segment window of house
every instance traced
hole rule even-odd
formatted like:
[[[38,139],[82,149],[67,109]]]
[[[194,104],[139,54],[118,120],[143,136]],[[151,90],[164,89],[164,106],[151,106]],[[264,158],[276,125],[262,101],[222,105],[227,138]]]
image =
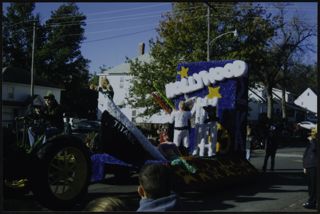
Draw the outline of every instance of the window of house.
[[[9,99],[13,99],[14,97],[14,87],[9,87],[8,90],[8,97]]]
[[[308,91],[307,96],[309,96],[310,95]]]
[[[124,77],[120,77],[120,88],[123,88],[124,86]]]
[[[136,117],[136,110],[132,110],[132,117]]]

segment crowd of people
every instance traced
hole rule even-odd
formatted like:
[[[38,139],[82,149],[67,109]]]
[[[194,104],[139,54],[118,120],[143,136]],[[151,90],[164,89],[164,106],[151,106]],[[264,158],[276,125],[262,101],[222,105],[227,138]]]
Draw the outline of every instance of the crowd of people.
[[[70,127],[65,125],[63,118],[63,111],[60,105],[55,98],[53,94],[49,92],[44,98],[44,104],[39,96],[31,102],[28,108],[25,116],[31,121],[31,125],[28,129],[28,134],[30,146],[33,146],[36,141],[40,140],[43,142],[48,138],[52,136],[63,132],[70,133]]]

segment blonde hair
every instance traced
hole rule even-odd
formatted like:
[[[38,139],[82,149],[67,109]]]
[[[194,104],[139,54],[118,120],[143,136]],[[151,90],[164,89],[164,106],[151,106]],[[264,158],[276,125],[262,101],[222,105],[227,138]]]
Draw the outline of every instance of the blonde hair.
[[[120,199],[115,197],[103,197],[92,200],[88,203],[84,211],[99,212],[119,211],[128,211],[128,209],[124,202]]]
[[[184,101],[180,101],[179,104],[179,109],[180,109],[184,111],[186,109],[186,105]]]
[[[110,85],[109,81],[105,76],[102,80],[101,85],[103,89],[108,89],[108,88]]]
[[[312,139],[316,139],[317,135],[317,126],[316,128],[312,128],[310,134],[310,135]]]

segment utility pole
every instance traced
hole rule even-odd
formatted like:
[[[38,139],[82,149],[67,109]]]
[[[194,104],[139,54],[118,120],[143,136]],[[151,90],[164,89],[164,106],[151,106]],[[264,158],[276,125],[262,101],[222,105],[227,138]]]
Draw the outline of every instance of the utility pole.
[[[35,21],[33,24],[33,38],[32,51],[32,55],[31,70],[31,89],[30,94],[32,98],[34,94],[34,57],[35,41]]]
[[[210,61],[210,8],[208,3],[207,6],[207,61]]]

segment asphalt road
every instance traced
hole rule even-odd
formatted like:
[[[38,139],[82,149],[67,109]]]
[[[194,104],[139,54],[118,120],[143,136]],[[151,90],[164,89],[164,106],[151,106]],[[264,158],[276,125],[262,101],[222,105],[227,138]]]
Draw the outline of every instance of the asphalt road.
[[[188,192],[181,194],[181,198],[183,203],[183,211],[199,211],[222,212],[316,212],[316,210],[309,210],[302,207],[302,203],[306,201],[307,197],[307,188],[305,179],[302,170],[302,155],[305,147],[287,147],[279,149],[276,156],[275,170],[265,172],[260,174],[255,181],[249,184],[238,186],[232,186],[213,192],[208,193]],[[126,200],[129,206],[132,211],[137,210],[139,199],[137,192],[137,176],[133,175],[129,180],[121,182],[117,181],[110,175],[101,183],[93,184],[89,186],[89,193],[85,203],[95,198],[105,196],[115,196]],[[30,211],[47,210],[35,201],[31,193],[26,195],[8,198],[4,198],[4,210],[17,211]],[[250,161],[260,172],[262,167],[264,154],[264,150],[254,150]],[[74,210],[81,210],[79,207]]]

